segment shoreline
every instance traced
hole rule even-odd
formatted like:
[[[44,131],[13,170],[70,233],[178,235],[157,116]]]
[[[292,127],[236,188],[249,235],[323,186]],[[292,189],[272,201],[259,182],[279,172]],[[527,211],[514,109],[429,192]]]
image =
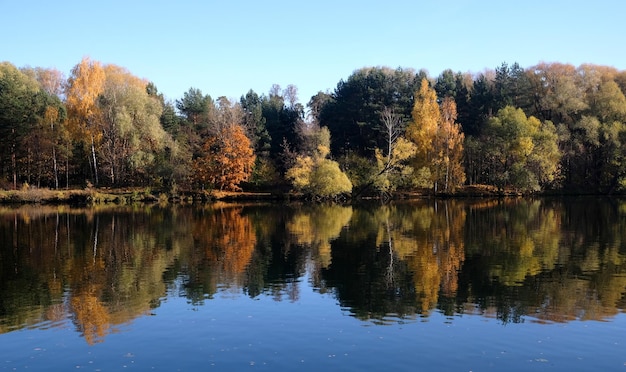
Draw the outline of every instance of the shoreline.
[[[316,201],[307,199],[301,195],[288,193],[254,192],[232,192],[215,190],[209,191],[192,191],[171,193],[149,188],[122,188],[118,189],[98,188],[60,190],[43,189],[31,187],[26,189],[14,190],[0,190],[0,205],[42,204],[57,205],[61,204],[83,206],[111,204],[112,205],[124,205],[140,203],[149,204],[181,204],[210,203],[220,201],[228,202],[249,201],[308,201],[315,203]],[[388,197],[377,195],[364,196],[356,200],[403,200],[434,198],[442,199],[469,198],[529,197],[534,196],[590,196],[586,194],[556,193],[523,194],[512,191],[499,191],[492,187],[477,185],[463,187],[453,193],[442,193],[434,194],[429,190],[422,190],[411,192],[398,192]],[[595,195],[599,196],[622,196],[620,195]],[[346,201],[355,200],[347,197]]]

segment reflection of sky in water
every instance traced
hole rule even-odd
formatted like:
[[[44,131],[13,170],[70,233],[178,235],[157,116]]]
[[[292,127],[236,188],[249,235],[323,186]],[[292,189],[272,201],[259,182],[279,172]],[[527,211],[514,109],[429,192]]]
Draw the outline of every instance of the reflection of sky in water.
[[[340,308],[333,296],[315,293],[305,278],[299,283],[301,296],[298,301],[276,301],[265,294],[254,298],[229,292],[217,293],[214,298],[199,305],[171,293],[150,316],[144,316],[119,327],[117,332],[107,335],[104,342],[89,346],[75,331],[69,321],[63,326],[48,330],[35,329],[18,331],[0,335],[2,368],[38,369],[50,366],[60,370],[82,368],[107,370],[124,368],[173,370],[206,369],[213,366],[219,369],[240,369],[252,366],[269,370],[299,369],[412,370],[423,368],[429,370],[528,370],[539,365],[558,370],[614,370],[623,367],[626,362],[626,315],[620,314],[607,323],[597,321],[539,324],[531,322],[502,324],[499,320],[475,315],[446,317],[435,310],[429,317],[405,322],[391,321],[385,327],[356,319]]]

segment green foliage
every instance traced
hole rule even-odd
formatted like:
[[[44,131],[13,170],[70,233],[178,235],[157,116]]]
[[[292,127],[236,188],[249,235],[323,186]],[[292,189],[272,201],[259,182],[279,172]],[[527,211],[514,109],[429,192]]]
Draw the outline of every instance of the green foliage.
[[[467,135],[472,135],[476,134],[481,124],[478,119],[473,116],[472,109],[473,101],[472,103],[473,89],[473,77],[468,73],[463,74],[459,72],[455,74],[449,69],[442,72],[437,78],[434,87],[438,97],[441,99],[449,97],[455,101],[458,113],[458,122],[463,126],[463,132]]]
[[[161,100],[156,96],[149,94],[150,90],[154,91],[155,86],[148,90],[146,82],[137,78],[124,69],[113,65],[106,65],[105,70],[105,84],[104,89],[98,101],[98,105],[102,114],[102,126],[101,131],[103,138],[99,153],[102,163],[102,169],[112,185],[121,185],[138,184],[154,181],[152,171],[159,153],[165,150],[166,143],[171,145],[171,137],[165,131],[160,121],[163,110]]]
[[[341,170],[342,168],[355,188],[361,189],[369,183],[371,179],[376,176],[377,170],[372,161],[365,157],[353,153],[349,153],[340,157],[338,160]]]
[[[213,102],[212,98],[208,95],[204,95],[200,89],[191,87],[188,91],[183,94],[183,98],[176,101],[176,108],[183,114],[187,121],[191,123],[195,126],[201,126],[206,125],[206,116],[208,113]]]
[[[603,80],[603,76],[598,69],[590,66],[585,66],[584,71],[589,76],[584,85],[587,90],[586,108],[580,118],[572,122],[560,125],[560,130],[562,134],[561,146],[564,150],[565,160],[568,164],[565,185],[567,189],[578,191],[582,190],[606,193],[617,191],[623,191],[622,182],[624,175],[624,123],[626,123],[626,98],[616,82],[612,80]]]
[[[250,177],[249,183],[257,188],[264,189],[275,187],[283,182],[281,179],[280,175],[272,161],[266,157],[257,157],[253,171]]]
[[[602,145],[599,157],[606,160],[599,166],[599,172],[600,188],[607,192],[620,191],[624,191],[621,185],[623,184],[626,177],[626,124],[618,121],[613,121],[602,125],[600,132],[601,141]]]
[[[318,128],[316,127],[306,127],[300,132],[301,141],[300,139],[301,144],[300,148],[302,153],[310,153],[312,154],[317,152],[321,157],[325,157],[329,154],[331,141],[330,136],[330,132],[327,127]]]
[[[399,188],[410,188],[421,184],[416,180],[413,168],[408,164],[408,160],[415,156],[417,148],[413,143],[399,136],[394,146],[391,154],[384,156],[380,150],[376,149],[375,155],[377,168],[377,172],[374,178],[374,187],[379,191],[385,193],[390,193]]]
[[[534,149],[529,155],[527,161],[527,169],[529,173],[528,178],[529,182],[536,182],[541,188],[545,188],[558,185],[560,174],[559,169],[559,165],[562,154],[558,147],[559,138],[555,127],[551,121],[546,121],[541,123],[540,130],[535,133],[533,137]]]
[[[259,156],[268,156],[271,146],[271,138],[266,128],[266,119],[263,115],[262,98],[251,89],[246,95],[240,98],[240,104],[242,108],[244,116],[243,119],[243,126],[247,131],[256,153]]]
[[[501,188],[512,187],[523,192],[538,191],[554,180],[557,175],[560,156],[557,144],[558,139],[555,128],[550,122],[542,123],[534,117],[527,117],[522,110],[507,106],[498,112],[496,116],[489,120],[482,141],[482,156],[486,159],[484,172],[488,172],[492,183]]]
[[[0,165],[0,178],[10,181],[15,189],[18,182],[25,181],[37,185],[41,185],[42,181],[50,185],[54,185],[50,175],[52,173],[51,148],[63,134],[54,130],[54,125],[60,123],[65,117],[65,109],[58,97],[44,90],[33,74],[24,73],[8,62],[1,62],[0,67]]]
[[[531,191],[550,189],[592,193],[622,192],[626,170],[626,72],[611,67],[586,64],[577,67],[562,63],[541,63],[526,68],[505,63],[474,76],[446,70],[433,80],[423,71],[399,68],[375,67],[360,68],[338,83],[332,94],[320,92],[308,100],[309,117],[297,99],[297,89],[292,84],[283,90],[277,84],[264,96],[250,90],[234,104],[224,97],[214,100],[197,88],[191,88],[177,101],[168,102],[153,83],[136,78],[122,67],[106,65],[84,58],[66,80],[58,70],[28,67],[19,69],[5,61],[0,66],[0,185],[13,188],[24,182],[39,187],[69,186],[90,180],[96,185],[154,185],[162,188],[174,183],[186,189],[190,184],[193,160],[203,156],[202,145],[208,136],[215,136],[225,125],[240,124],[252,144],[257,160],[254,173],[247,184],[265,188],[286,182],[283,176],[296,162],[297,156],[309,156],[314,163],[321,159],[339,159],[340,166],[356,189],[369,184],[386,191],[425,184],[430,176],[430,185],[451,191],[465,179],[471,184],[480,183]],[[419,153],[410,166],[389,171],[391,139],[403,135],[406,128]],[[407,125],[423,78],[434,93],[430,93],[417,131]],[[456,104],[456,115],[436,121],[435,109],[443,110],[444,102]],[[389,133],[383,113],[388,109],[400,118]],[[450,130],[440,129],[446,119]],[[412,172],[415,180],[408,182],[406,177]]]
[[[332,198],[338,195],[351,193],[352,189],[352,184],[346,175],[341,171],[337,162],[327,159],[321,159],[316,163],[310,176],[309,187],[310,193],[317,196]]]
[[[180,119],[176,113],[175,105],[171,102],[163,102],[163,110],[160,119],[161,124],[164,130],[172,136],[176,138],[179,133],[180,129]]]
[[[574,66],[570,65],[557,63],[549,64],[542,63],[529,69],[529,78],[533,87],[533,104],[536,108],[536,116],[544,120],[549,120],[555,123],[564,123],[569,125],[579,119],[584,110],[588,108],[589,104],[585,99],[584,86],[580,82],[580,77],[579,73]]]
[[[375,148],[386,148],[386,142],[385,135],[386,129],[380,115],[384,108],[388,108],[397,113],[406,120],[410,117],[414,92],[416,91],[425,73],[421,72],[417,74],[411,69],[393,69],[377,67],[375,68],[364,68],[356,71],[345,81],[340,81],[330,98],[320,111],[319,120],[321,125],[328,127],[333,138],[332,153],[340,156],[354,151],[361,156],[373,157]]]
[[[494,89],[494,97],[496,104],[498,110],[508,106],[512,106],[526,110],[531,106],[531,83],[524,69],[520,67],[518,63],[514,63],[509,67],[507,63],[503,63],[495,70]]]
[[[616,82],[612,81],[608,81],[600,85],[597,92],[592,97],[591,108],[591,112],[595,114],[598,118],[604,122],[611,122],[613,121],[626,122],[626,98],[624,94],[620,89]]]
[[[269,156],[276,161],[281,171],[284,171],[288,165],[281,158],[285,145],[292,149],[296,149],[299,147],[297,129],[303,120],[304,112],[304,107],[300,104],[286,104],[284,95],[281,91],[279,86],[275,85],[273,90],[268,97],[263,96],[261,102],[262,114],[265,120],[265,128],[269,137]]]
[[[464,121],[461,121],[464,133],[469,136],[476,136],[480,135],[488,118],[492,116],[496,111],[496,102],[495,98],[494,85],[493,81],[484,74],[479,74],[475,79],[472,86],[470,114],[468,120]]]
[[[433,177],[429,168],[427,167],[418,168],[414,173],[413,185],[417,187],[426,188],[432,188],[432,179]]]
[[[322,111],[327,104],[332,101],[332,97],[329,93],[325,93],[320,91],[316,95],[312,96],[306,106],[311,110],[309,114],[312,122],[318,126],[320,122],[320,116]]]

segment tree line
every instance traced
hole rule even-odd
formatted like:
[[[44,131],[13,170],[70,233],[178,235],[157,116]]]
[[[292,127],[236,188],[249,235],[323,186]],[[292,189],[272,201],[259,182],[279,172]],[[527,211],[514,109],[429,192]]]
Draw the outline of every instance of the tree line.
[[[618,193],[626,188],[626,72],[612,67],[586,64],[577,67],[561,63],[542,63],[526,68],[505,63],[477,74],[446,71],[433,78],[426,71],[401,68],[371,67],[356,70],[331,92],[318,92],[305,106],[299,102],[297,86],[272,86],[266,95],[249,90],[235,103],[225,97],[214,98],[193,86],[178,100],[167,100],[152,82],[138,78],[122,67],[83,58],[66,77],[56,69],[17,67],[8,62],[0,62],[0,187],[7,189],[31,186],[54,188],[150,186],[171,190],[270,190],[293,191],[319,198],[375,193],[391,196],[396,192],[428,189],[435,193],[453,193],[463,185],[485,185],[524,193],[545,191],[579,193]]]

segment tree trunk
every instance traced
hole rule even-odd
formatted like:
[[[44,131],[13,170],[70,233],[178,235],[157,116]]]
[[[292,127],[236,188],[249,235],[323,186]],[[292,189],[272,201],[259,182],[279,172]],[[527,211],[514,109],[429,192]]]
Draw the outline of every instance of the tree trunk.
[[[59,185],[58,172],[58,168],[56,156],[56,150],[54,146],[53,147],[53,167],[54,173],[55,187],[58,191]]]
[[[13,177],[13,189],[16,190],[17,190],[17,183],[16,164],[16,157],[14,148],[13,147],[11,159],[12,163]]]
[[[53,142],[52,148],[53,162],[53,166],[55,185],[55,189],[58,190],[59,186],[58,171],[58,167],[56,155],[56,149],[57,139],[54,130],[54,123],[52,120],[50,124],[51,128],[51,132],[54,139]]]
[[[94,176],[95,186],[98,186],[98,172],[96,158],[95,147],[93,135],[91,137],[91,144],[92,158],[93,162]]]
[[[66,189],[69,189],[69,144],[68,147],[68,154],[66,157],[66,170],[65,168],[66,174]]]
[[[15,130],[16,129],[12,128],[12,132],[13,138],[11,154],[11,160],[13,175],[13,187],[15,191],[17,188],[17,179],[16,162],[16,158],[15,147],[16,149],[15,142]]]

